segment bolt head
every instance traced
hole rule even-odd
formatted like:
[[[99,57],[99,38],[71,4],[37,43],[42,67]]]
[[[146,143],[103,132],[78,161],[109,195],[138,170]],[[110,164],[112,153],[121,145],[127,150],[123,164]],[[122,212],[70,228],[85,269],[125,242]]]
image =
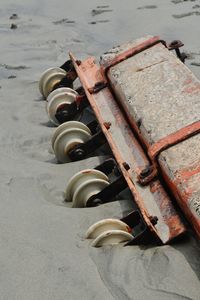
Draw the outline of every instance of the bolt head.
[[[156,216],[150,216],[150,222],[153,223],[151,224],[155,226],[158,222],[158,217]]]
[[[77,149],[74,151],[74,155],[79,158],[82,158],[83,157],[85,153],[83,149]]]
[[[102,201],[99,199],[97,198],[92,201],[93,206],[98,206],[102,204]]]
[[[144,178],[150,175],[152,171],[152,168],[149,166],[145,168],[141,171],[140,176],[142,178]]]

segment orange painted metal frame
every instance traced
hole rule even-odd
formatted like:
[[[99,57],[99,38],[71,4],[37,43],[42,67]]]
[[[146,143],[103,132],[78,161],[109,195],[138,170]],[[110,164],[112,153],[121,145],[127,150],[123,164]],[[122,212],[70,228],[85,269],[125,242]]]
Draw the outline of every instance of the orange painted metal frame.
[[[147,40],[138,45],[123,52],[118,55],[113,59],[101,65],[101,72],[103,77],[106,76],[107,72],[110,68],[131,57],[141,52],[146,50],[151,47],[155,46],[156,44],[161,43],[165,45],[166,48],[167,46],[167,45],[165,41],[161,40],[159,36],[155,36],[151,38],[150,38]],[[106,80],[107,82],[107,77]]]
[[[163,138],[149,147],[148,149],[148,153],[151,159],[154,161],[159,154],[163,151],[172,146],[177,144],[199,133],[200,133],[200,121],[198,121],[186,126],[175,132]]]
[[[141,187],[137,182],[137,174],[143,169],[150,164],[150,163],[144,152],[135,137],[125,117],[119,107],[108,87],[106,87],[96,93],[91,93],[92,88],[99,82],[104,82],[105,79],[102,74],[102,70],[100,66],[96,64],[94,58],[90,57],[81,63],[77,63],[76,59],[70,52],[70,57],[74,65],[75,69],[84,89],[89,102],[94,112],[104,134],[109,144],[113,154],[133,196],[134,200],[140,211],[146,224],[155,237],[162,243],[167,243],[181,234],[183,234],[186,230],[179,216],[175,210],[170,199],[159,180],[155,180],[147,187]],[[159,221],[159,225],[153,225],[151,221],[152,219],[153,206],[156,206],[156,211],[159,215],[158,217]],[[145,189],[148,189],[148,194],[153,200],[154,205],[151,205],[150,199],[145,199],[144,193]],[[130,168],[128,171],[126,167],[127,163]]]

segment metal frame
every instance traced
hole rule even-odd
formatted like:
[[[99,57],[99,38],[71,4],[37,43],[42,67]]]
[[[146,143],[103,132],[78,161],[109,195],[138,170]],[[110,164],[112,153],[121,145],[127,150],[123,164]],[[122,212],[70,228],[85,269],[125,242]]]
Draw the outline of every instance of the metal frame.
[[[174,207],[169,197],[158,179],[154,179],[148,186],[142,187],[138,182],[138,177],[142,170],[148,168],[151,164],[133,133],[132,129],[116,102],[105,81],[105,76],[103,76],[101,67],[95,63],[95,59],[91,57],[78,64],[76,59],[71,52],[70,57],[87,96],[89,102],[94,112],[114,156],[118,166],[132,194],[134,200],[150,233],[155,239],[161,243],[167,243],[178,236],[184,233],[186,229]],[[161,41],[157,37],[149,42],[150,44]],[[157,225],[151,220],[156,218],[158,219]],[[141,46],[143,48],[148,47],[147,43]],[[95,90],[98,86],[99,88]]]

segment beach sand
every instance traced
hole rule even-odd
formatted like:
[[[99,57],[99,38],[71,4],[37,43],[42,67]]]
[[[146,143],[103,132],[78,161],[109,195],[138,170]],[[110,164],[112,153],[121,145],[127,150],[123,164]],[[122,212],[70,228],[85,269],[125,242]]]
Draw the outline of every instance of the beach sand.
[[[61,65],[68,57],[68,50],[72,51],[81,59],[90,55],[98,57],[111,47],[147,34],[159,35],[166,40],[180,39],[185,43],[184,50],[190,55],[187,64],[200,79],[200,44],[199,37],[200,1],[188,1],[128,0],[124,1],[114,0],[87,0],[30,1],[18,0],[1,0],[0,15],[0,35],[1,39],[0,56],[0,168],[1,172],[0,187],[0,299],[5,300],[52,300],[74,300],[78,299],[89,300],[132,299],[137,300],[146,299],[159,300],[200,299],[200,290],[199,279],[200,275],[199,244],[194,238],[190,237],[170,245],[160,247],[144,246],[125,247],[121,245],[96,249],[90,246],[90,241],[84,239],[86,229],[96,221],[108,217],[121,217],[129,211],[132,205],[130,199],[114,202],[94,208],[74,209],[63,202],[63,192],[70,177],[78,171],[87,168],[96,166],[103,157],[93,157],[83,161],[66,164],[57,164],[50,146],[50,140],[55,128],[49,123],[45,109],[45,103],[38,92],[38,81],[42,72],[49,67]]]

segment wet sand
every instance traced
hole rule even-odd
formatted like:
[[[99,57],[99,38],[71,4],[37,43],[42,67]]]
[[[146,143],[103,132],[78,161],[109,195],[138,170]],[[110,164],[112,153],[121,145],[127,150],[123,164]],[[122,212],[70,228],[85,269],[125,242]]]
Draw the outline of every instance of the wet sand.
[[[200,43],[199,39],[200,1],[162,1],[154,0],[130,1],[96,1],[65,0],[55,1],[8,1],[2,0],[0,11],[1,20],[0,27],[1,44],[0,53],[0,93],[1,97],[0,122],[0,154],[1,159],[0,202],[0,289],[1,299],[53,299],[81,299],[118,299],[122,300],[131,299],[137,300],[144,299],[200,299],[200,279],[199,243],[193,238],[189,237],[170,246],[157,247],[147,246],[122,247],[122,245],[97,249],[92,248],[84,236],[88,227],[96,221],[106,217],[120,217],[129,211],[132,204],[130,199],[119,201],[90,209],[73,209],[63,203],[63,192],[69,178],[79,170],[97,165],[104,158],[98,156],[79,162],[67,164],[57,164],[50,148],[50,141],[54,128],[49,124],[44,105],[38,90],[38,81],[42,71],[49,67],[61,65],[67,58],[67,52],[71,49],[80,59],[90,55],[99,56],[114,45],[148,34],[159,35],[165,40],[181,39],[185,44],[184,49],[189,55],[188,65],[200,79]]]

